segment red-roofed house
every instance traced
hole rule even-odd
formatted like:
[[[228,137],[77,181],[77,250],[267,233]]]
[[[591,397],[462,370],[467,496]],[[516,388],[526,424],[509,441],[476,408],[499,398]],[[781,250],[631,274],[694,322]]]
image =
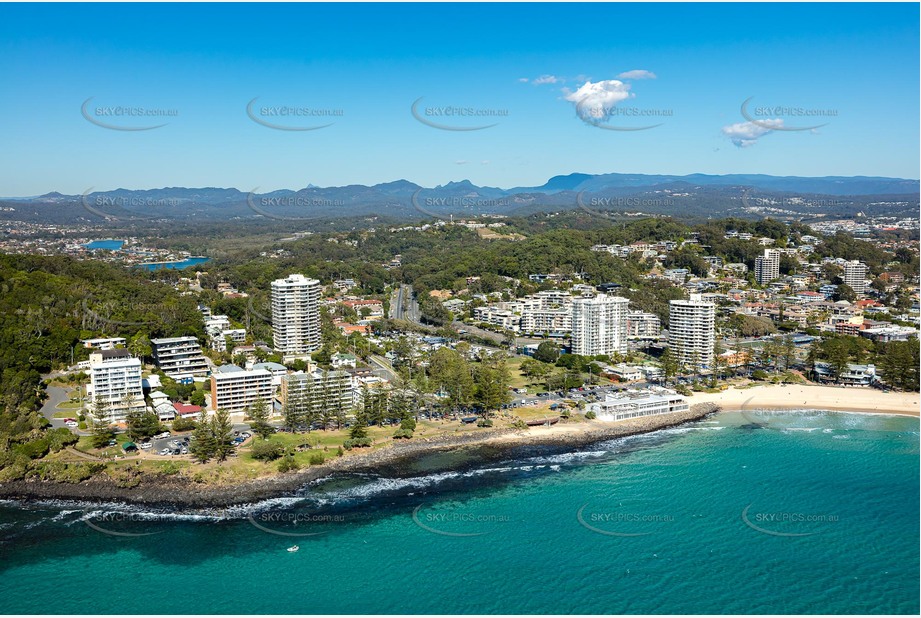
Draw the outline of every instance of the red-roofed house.
[[[201,413],[201,407],[196,405],[187,404],[180,402],[174,402],[172,405],[176,412],[176,415],[181,418],[185,418],[193,416],[198,417]]]
[[[360,315],[362,315],[362,309],[370,310],[369,317],[383,317],[383,306],[382,301],[376,300],[347,300],[342,303],[356,311]]]

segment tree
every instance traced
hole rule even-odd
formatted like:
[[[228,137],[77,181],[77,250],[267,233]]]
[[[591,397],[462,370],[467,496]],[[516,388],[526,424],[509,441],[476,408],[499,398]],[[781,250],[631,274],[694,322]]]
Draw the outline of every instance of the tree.
[[[550,341],[543,341],[538,347],[534,354],[534,359],[542,362],[551,364],[556,362],[560,353],[559,347],[554,343]]]
[[[203,390],[195,389],[191,394],[189,398],[190,404],[198,406],[204,406],[206,402],[205,394]]]
[[[265,461],[271,461],[279,458],[284,454],[285,450],[283,446],[279,443],[274,441],[262,441],[260,442],[256,442],[252,445],[251,454],[253,458]]]
[[[841,283],[837,287],[833,296],[833,300],[838,301],[844,300],[850,302],[854,302],[857,298],[856,292],[848,284]]]
[[[199,420],[191,438],[189,446],[189,451],[196,460],[203,463],[209,460],[215,453],[215,441],[212,432],[211,426],[207,419],[204,411],[202,411]]]
[[[148,357],[152,354],[152,346],[148,337],[142,332],[137,332],[128,342],[127,348],[134,356],[142,359]]]
[[[777,329],[771,320],[767,318],[757,316],[741,314],[734,314],[729,320],[729,327],[743,337],[759,337],[775,333]]]
[[[919,358],[919,345],[917,339],[910,339],[906,341],[893,341],[884,345],[879,363],[882,376],[886,383],[896,388],[914,391],[919,391],[919,366],[921,366],[921,358]]]
[[[350,438],[354,440],[365,440],[368,436],[368,417],[366,411],[366,403],[371,396],[368,388],[365,384],[362,388],[362,403],[356,410],[355,417],[355,421],[350,429]]]
[[[444,347],[439,349],[432,355],[429,370],[432,379],[437,387],[442,391],[446,393],[448,405],[453,409],[466,406],[472,401],[474,386],[469,364],[455,351]]]
[[[679,362],[670,348],[666,348],[663,352],[659,359],[666,385],[669,380],[677,374],[679,370]]]
[[[250,405],[248,412],[250,419],[250,426],[254,433],[258,435],[264,440],[270,435],[275,432],[275,428],[268,422],[269,414],[269,404],[263,399],[258,399]]]
[[[823,353],[836,377],[837,378],[847,370],[850,359],[850,353],[848,343],[841,337],[835,337],[823,341]]]
[[[128,437],[133,441],[137,441],[148,438],[156,434],[160,431],[161,427],[158,416],[154,413],[142,409],[134,408],[130,408],[126,416],[127,432]]]
[[[218,461],[223,461],[233,452],[232,431],[233,431],[228,412],[223,409],[218,409],[211,418],[210,425],[211,435],[214,442],[214,454]]]
[[[294,389],[289,388],[282,411],[285,427],[291,431],[295,431],[303,422],[304,415],[302,409],[303,403],[303,397],[300,391],[294,391]]]
[[[334,409],[329,381],[329,371],[325,371],[321,370],[321,382],[316,390],[318,397],[318,415],[324,431],[328,429],[328,427],[334,420]]]
[[[481,414],[484,418],[488,418],[493,410],[499,409],[501,405],[509,402],[511,398],[509,390],[510,376],[506,362],[505,354],[496,354],[487,361],[483,361],[476,369],[474,374],[475,392],[475,400],[481,408]]]
[[[796,348],[792,335],[787,335],[781,340],[779,351],[779,355],[783,362],[784,370],[788,370],[795,360],[796,354]]]
[[[114,437],[114,433],[110,427],[110,417],[108,405],[104,400],[97,399],[94,404],[92,412],[93,419],[92,430],[92,445],[96,448],[105,448]]]

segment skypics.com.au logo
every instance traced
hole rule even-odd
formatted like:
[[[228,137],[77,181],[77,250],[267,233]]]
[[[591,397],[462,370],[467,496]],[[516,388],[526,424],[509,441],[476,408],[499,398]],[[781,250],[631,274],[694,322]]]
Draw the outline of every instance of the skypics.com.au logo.
[[[815,130],[828,124],[828,122],[806,126],[791,126],[786,123],[792,119],[815,118],[836,118],[839,110],[833,109],[810,108],[793,105],[763,105],[755,106],[750,103],[756,97],[752,96],[746,99],[740,107],[741,114],[748,122],[768,130],[791,132]]]
[[[273,511],[263,511],[248,514],[247,521],[260,531],[277,536],[305,538],[323,535],[331,530],[321,528],[324,524],[345,524],[348,518],[344,515],[315,513],[281,510]]]
[[[254,122],[264,127],[280,131],[299,132],[314,131],[332,126],[337,121],[324,122],[324,120],[341,118],[346,114],[342,108],[313,107],[301,105],[256,105],[259,96],[249,101],[246,107],[246,115]],[[316,124],[319,119],[323,119],[321,124]]]
[[[424,504],[420,504],[412,512],[411,519],[415,525],[428,532],[442,536],[461,538],[479,537],[493,532],[499,524],[507,524],[512,520],[508,515],[476,512],[472,510],[445,509],[444,505],[437,511],[423,512]]]
[[[246,203],[253,212],[267,218],[286,221],[307,221],[316,219],[321,215],[315,212],[321,209],[342,208],[346,205],[343,200],[330,199],[296,194],[282,196],[256,195],[257,186],[247,196]],[[299,210],[314,214],[303,215],[285,214],[293,210]]]
[[[646,507],[641,508],[619,502],[616,508],[601,508],[589,509],[590,503],[586,502],[579,509],[576,514],[576,520],[583,527],[592,532],[605,536],[629,538],[647,536],[653,534],[663,526],[674,524],[675,519],[673,515],[666,513],[658,512]]]
[[[476,217],[491,214],[498,214],[494,211],[510,207],[511,201],[505,198],[497,199],[465,196],[459,197],[421,197],[422,189],[417,189],[410,198],[414,209],[420,213],[430,217],[447,221],[451,220],[453,215],[464,217]],[[445,214],[439,214],[438,208]]]
[[[132,211],[131,208],[174,207],[180,205],[180,200],[169,198],[162,198],[158,199],[135,196],[127,197],[106,195],[93,192],[94,187],[89,187],[81,196],[81,204],[86,211],[107,221],[153,220],[152,217]]]
[[[81,114],[88,122],[99,127],[111,130],[127,132],[134,132],[147,131],[164,127],[170,123],[150,124],[148,119],[177,118],[180,110],[173,108],[149,107],[137,105],[91,105],[95,97],[90,97],[84,101],[81,107]]]
[[[485,108],[462,105],[423,106],[422,102],[425,97],[420,97],[412,103],[410,110],[413,117],[420,123],[433,128],[446,131],[461,132],[479,131],[497,126],[500,122],[493,122],[489,124],[482,124],[484,119],[503,119],[509,117],[509,110],[504,108]]]
[[[799,511],[778,510],[760,511],[752,511],[753,502],[744,508],[741,513],[741,518],[744,524],[750,528],[763,534],[779,537],[806,537],[821,533],[830,524],[837,523],[840,519],[838,515],[826,513],[810,513]]]
[[[583,190],[576,195],[576,204],[579,209],[597,218],[615,221],[628,217],[634,217],[638,216],[651,217],[662,216],[642,210],[630,210],[634,209],[644,209],[673,208],[677,206],[677,200],[672,198],[627,196],[623,197],[594,197],[586,198],[587,191]]]

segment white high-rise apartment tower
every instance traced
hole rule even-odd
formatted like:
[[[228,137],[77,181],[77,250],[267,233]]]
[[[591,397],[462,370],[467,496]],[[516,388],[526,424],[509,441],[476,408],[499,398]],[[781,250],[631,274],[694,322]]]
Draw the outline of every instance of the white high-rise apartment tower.
[[[91,406],[88,411],[91,415],[96,406],[103,406],[108,422],[124,421],[129,411],[143,411],[145,407],[142,385],[142,368],[140,359],[132,357],[125,348],[91,352],[89,360],[90,368],[90,380],[89,391]]]
[[[850,287],[858,294],[866,294],[866,288],[867,266],[859,261],[855,260],[844,263],[844,270],[843,279],[844,283]]]
[[[668,334],[669,347],[680,366],[698,370],[713,367],[715,336],[715,304],[701,300],[701,294],[691,294],[689,300],[670,300],[670,316]]]
[[[764,285],[775,279],[779,278],[780,254],[777,250],[771,249],[766,249],[763,256],[758,256],[755,261],[755,274],[756,280],[759,285]]]
[[[291,274],[287,278],[275,280],[271,285],[272,295],[272,323],[274,349],[286,358],[306,357],[310,353],[320,348],[320,333],[319,302],[321,287],[319,280],[307,278],[299,274]]]
[[[623,354],[627,352],[627,320],[629,299],[599,294],[591,298],[575,298],[572,303],[572,353],[586,356],[618,353]]]

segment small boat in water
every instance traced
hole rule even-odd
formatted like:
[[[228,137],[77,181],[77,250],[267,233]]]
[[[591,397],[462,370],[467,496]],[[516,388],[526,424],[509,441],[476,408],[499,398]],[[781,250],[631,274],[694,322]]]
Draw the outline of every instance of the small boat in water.
[[[299,550],[299,546],[295,545],[286,549],[289,552],[296,552]]]

